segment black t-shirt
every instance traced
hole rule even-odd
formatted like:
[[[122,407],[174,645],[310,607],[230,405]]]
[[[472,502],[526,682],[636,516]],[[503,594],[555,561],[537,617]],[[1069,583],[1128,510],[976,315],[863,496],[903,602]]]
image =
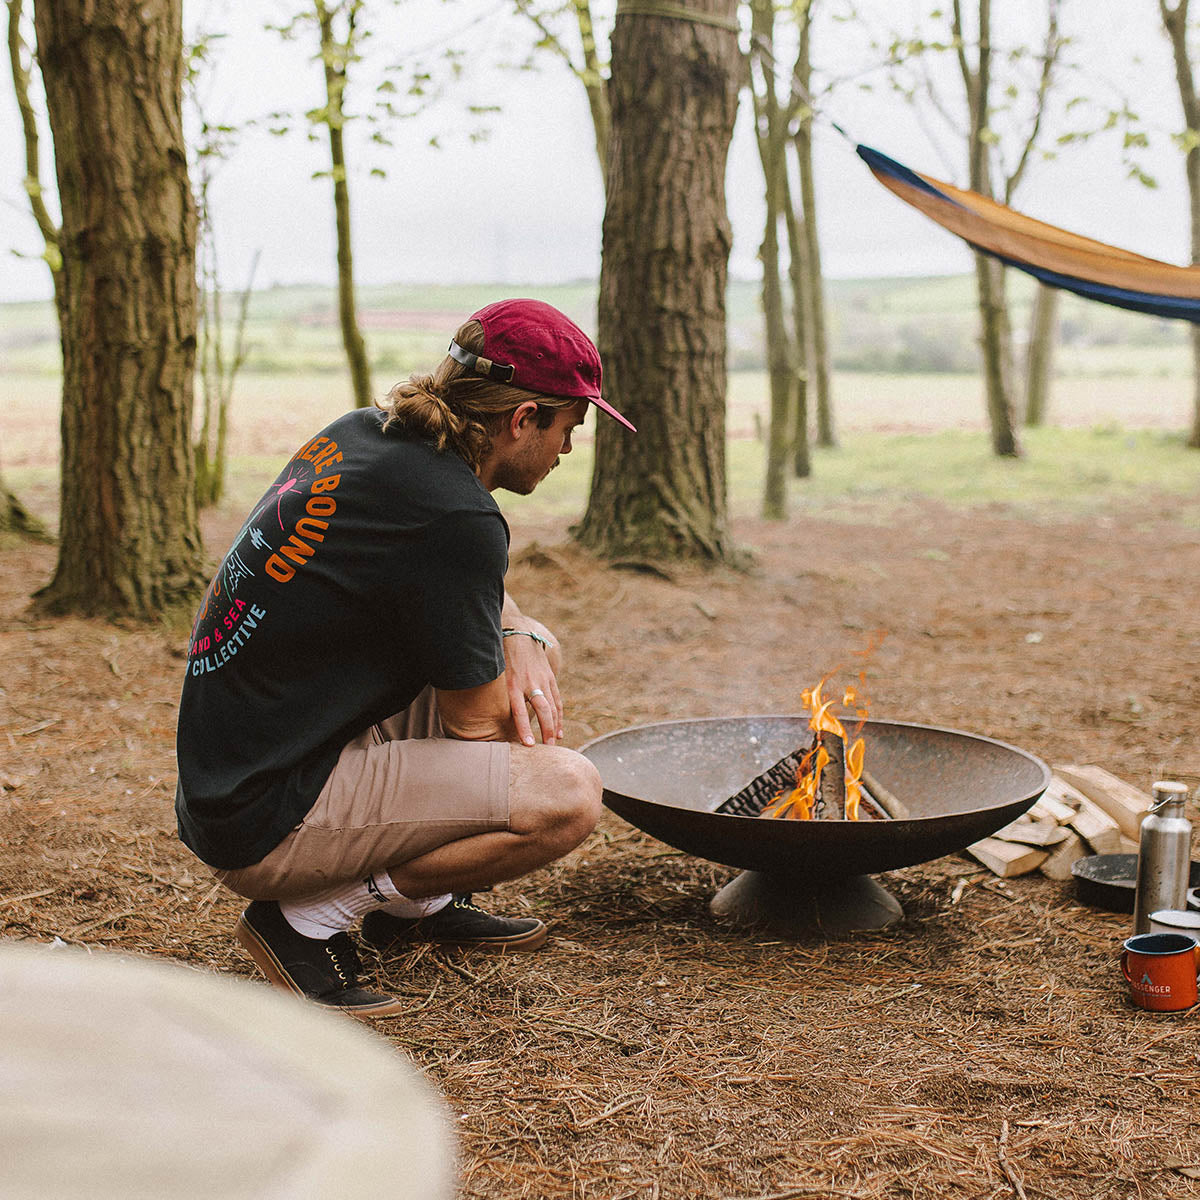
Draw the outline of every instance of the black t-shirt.
[[[204,862],[229,870],[259,862],[310,810],[345,744],[373,724],[405,708],[425,686],[458,690],[491,682],[504,671],[501,618],[509,529],[490,494],[462,459],[422,442],[382,433],[384,413],[361,408],[341,417],[298,451],[252,511],[218,570],[205,596],[193,629],[179,713],[177,811],[180,837]]]

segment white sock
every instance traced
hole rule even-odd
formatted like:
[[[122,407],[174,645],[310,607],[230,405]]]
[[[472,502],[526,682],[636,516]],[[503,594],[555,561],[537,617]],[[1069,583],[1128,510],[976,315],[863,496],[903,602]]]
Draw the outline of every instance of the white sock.
[[[303,936],[326,941],[336,934],[348,930],[366,913],[403,899],[386,872],[379,872],[360,880],[338,884],[323,891],[291,901],[279,901],[280,911],[289,924]]]
[[[443,895],[414,900],[402,897],[383,906],[383,911],[395,917],[403,919],[415,919],[431,915],[439,911],[450,903],[453,895],[445,894]]]
[[[386,901],[378,906],[384,911],[395,917],[403,919],[415,919],[431,915],[447,905],[453,897],[449,894],[419,899],[412,899],[400,893],[387,872],[380,872],[372,878],[372,882]]]

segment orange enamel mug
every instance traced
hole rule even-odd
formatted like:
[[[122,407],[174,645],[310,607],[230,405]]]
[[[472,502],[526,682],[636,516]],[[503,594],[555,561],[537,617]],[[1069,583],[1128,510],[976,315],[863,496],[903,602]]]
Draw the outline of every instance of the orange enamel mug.
[[[1194,1007],[1198,1001],[1197,973],[1200,968],[1200,942],[1184,933],[1159,932],[1135,935],[1124,942],[1120,961],[1122,973],[1129,984],[1133,1002],[1141,1008],[1156,1011],[1178,1011]]]

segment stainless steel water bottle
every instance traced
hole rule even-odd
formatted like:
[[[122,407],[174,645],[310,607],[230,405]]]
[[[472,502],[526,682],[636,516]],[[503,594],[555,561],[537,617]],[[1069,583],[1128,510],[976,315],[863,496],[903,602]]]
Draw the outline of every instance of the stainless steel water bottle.
[[[1188,792],[1187,786],[1178,782],[1160,781],[1153,784],[1154,803],[1141,823],[1133,934],[1150,932],[1150,914],[1161,909],[1179,910],[1186,908],[1190,863],[1191,823],[1182,815]]]

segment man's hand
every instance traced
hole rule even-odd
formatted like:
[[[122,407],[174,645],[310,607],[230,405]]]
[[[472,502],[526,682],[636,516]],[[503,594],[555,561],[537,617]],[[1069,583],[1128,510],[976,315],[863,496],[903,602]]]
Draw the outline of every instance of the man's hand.
[[[513,724],[518,738],[524,745],[534,745],[535,741],[528,709],[532,708],[538,722],[542,743],[554,746],[563,736],[563,707],[556,676],[560,660],[557,641],[546,627],[528,617],[522,616],[514,628],[534,632],[551,644],[547,647],[520,632],[504,637],[505,677]]]

